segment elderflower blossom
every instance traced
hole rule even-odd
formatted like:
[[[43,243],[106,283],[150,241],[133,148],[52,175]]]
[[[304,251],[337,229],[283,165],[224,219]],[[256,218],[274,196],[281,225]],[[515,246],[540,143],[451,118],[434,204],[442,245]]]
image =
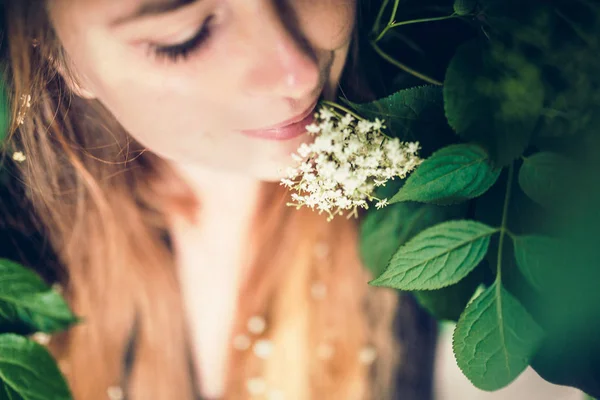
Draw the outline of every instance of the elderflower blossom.
[[[23,152],[19,151],[15,152],[14,152],[12,157],[14,161],[22,163],[22,162],[26,161],[26,157]]]
[[[289,168],[286,177],[281,180],[281,184],[295,191],[291,196],[293,202],[288,204],[298,208],[305,206],[328,214],[330,220],[336,215],[343,215],[345,211],[349,211],[349,216],[357,216],[358,208],[368,208],[368,201],[376,201],[376,208],[382,208],[388,204],[388,198],[378,199],[373,194],[376,187],[381,186],[397,177],[403,178],[422,162],[418,156],[419,142],[402,142],[396,138],[389,138],[382,133],[384,121],[377,119],[373,121],[356,118],[350,114],[340,115],[332,109],[323,107],[315,115],[315,123],[306,127],[308,133],[316,137],[311,144],[302,144],[292,158],[300,164],[295,168]]]

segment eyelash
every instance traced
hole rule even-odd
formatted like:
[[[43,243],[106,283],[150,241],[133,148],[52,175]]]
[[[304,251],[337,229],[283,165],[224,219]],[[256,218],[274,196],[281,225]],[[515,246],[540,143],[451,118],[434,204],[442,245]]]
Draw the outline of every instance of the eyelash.
[[[206,19],[197,33],[193,37],[182,43],[168,46],[163,46],[153,45],[151,49],[158,59],[167,59],[172,62],[175,63],[182,60],[185,60],[196,51],[200,49],[206,42],[210,35],[211,31],[210,26],[213,16]]]

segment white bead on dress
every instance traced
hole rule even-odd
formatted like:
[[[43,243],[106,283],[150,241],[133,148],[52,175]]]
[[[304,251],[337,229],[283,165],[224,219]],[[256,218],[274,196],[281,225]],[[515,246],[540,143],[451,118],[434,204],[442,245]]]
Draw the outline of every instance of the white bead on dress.
[[[314,256],[319,260],[324,260],[329,256],[330,252],[330,248],[329,244],[323,241],[322,242],[318,242],[314,247]]]
[[[273,389],[269,391],[267,395],[267,400],[284,400],[285,398],[284,394],[281,390],[275,389]]]
[[[376,360],[377,356],[377,352],[374,346],[364,346],[360,351],[358,356],[361,363],[367,365],[371,364]]]
[[[316,300],[321,300],[325,298],[327,294],[327,287],[323,282],[317,281],[312,284],[310,289],[311,293],[311,297]]]
[[[238,351],[245,351],[251,349],[256,357],[265,360],[271,356],[274,350],[273,342],[260,337],[267,330],[267,323],[265,317],[258,315],[254,315],[246,322],[247,333],[240,333],[233,337],[232,342],[233,348]],[[245,385],[248,392],[251,396],[258,396],[267,400],[285,400],[284,391],[269,387],[263,377],[254,377],[246,380]],[[318,344],[314,355],[322,362],[326,362],[332,359],[335,353],[335,347],[331,343],[323,342]],[[366,345],[357,354],[358,360],[361,364],[368,365],[372,364],[377,358],[377,349],[371,345]],[[310,285],[310,295],[315,300],[322,300],[326,298],[328,293],[328,287],[324,282],[316,280]],[[330,247],[327,242],[321,241],[314,246],[314,257],[320,261],[326,261],[330,254]],[[124,396],[122,388],[118,386],[114,386],[107,389],[109,400],[123,400]],[[46,341],[44,336],[38,334],[38,341]],[[56,290],[62,291],[60,287],[52,287]],[[257,336],[256,340],[252,336]]]
[[[334,353],[334,347],[330,344],[326,343],[322,343],[317,346],[316,354],[318,359],[325,361],[329,360],[333,357]]]
[[[251,378],[246,381],[246,387],[249,393],[254,396],[264,394],[267,389],[267,387],[266,383],[264,379],[259,377],[254,377],[256,378]]]
[[[241,351],[248,350],[251,346],[251,340],[247,335],[243,334],[239,334],[234,337],[233,342],[233,346],[235,350]]]
[[[272,352],[273,348],[272,342],[271,341],[262,339],[263,340],[258,340],[254,345],[253,350],[255,355],[261,359],[265,359],[269,358]]]
[[[261,335],[266,329],[266,322],[264,318],[260,316],[253,316],[248,320],[247,324],[247,328],[249,332],[255,335]]]
[[[111,400],[123,400],[124,398],[124,394],[122,388],[119,386],[112,386],[107,389],[108,398]]]

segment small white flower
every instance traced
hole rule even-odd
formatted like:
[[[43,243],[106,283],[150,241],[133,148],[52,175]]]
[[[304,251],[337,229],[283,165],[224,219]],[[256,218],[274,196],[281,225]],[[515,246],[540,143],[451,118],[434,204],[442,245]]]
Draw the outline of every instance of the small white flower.
[[[318,125],[314,124],[310,124],[305,127],[306,131],[310,134],[317,134],[320,132],[320,128]]]
[[[305,143],[303,143],[298,149],[298,155],[304,159],[305,158],[309,156],[312,151],[311,147]]]
[[[336,206],[344,210],[350,208],[352,205],[353,204],[351,200],[345,197],[340,197],[342,198],[338,198],[336,202]]]
[[[328,212],[332,209],[332,205],[330,203],[326,202],[318,202],[320,203],[316,204],[317,210],[320,212]]]
[[[345,150],[345,152],[349,154],[353,154],[359,152],[362,148],[363,145],[357,137],[353,137],[348,140]]]
[[[289,179],[294,179],[299,175],[299,171],[297,169],[289,167],[286,171],[286,174]]]
[[[313,143],[301,145],[294,159],[299,164],[297,168],[288,171],[281,184],[293,190],[291,205],[298,207],[305,206],[318,211],[327,213],[330,220],[335,215],[343,215],[346,211],[349,216],[358,216],[358,208],[369,208],[369,201],[377,201],[376,208],[382,208],[388,204],[387,199],[379,200],[372,195],[377,186],[382,186],[389,180],[399,177],[403,178],[422,162],[417,155],[419,143],[403,143],[398,139],[388,138],[380,131],[385,128],[384,121],[377,119],[373,122],[363,119],[357,119],[349,114],[341,116],[329,108],[322,108],[315,115],[316,121],[309,129],[317,135]]]
[[[356,128],[358,133],[365,134],[369,133],[372,129],[372,127],[373,127],[371,122],[367,120],[362,120],[360,121],[359,121]]]
[[[21,98],[21,109],[20,109],[16,119],[17,125],[23,125],[25,121],[25,118],[29,109],[31,108],[31,99],[32,101],[31,95],[22,95]]]
[[[363,166],[364,164],[364,167],[369,169],[374,170],[378,167],[380,163],[380,159],[378,157],[371,155],[367,156],[365,159]],[[374,174],[370,174],[368,175],[372,175]]]
[[[293,187],[294,185],[294,181],[290,179],[285,178],[281,180],[281,185],[285,186],[289,188]]]
[[[17,162],[21,163],[25,161],[26,161],[26,157],[23,152],[19,151],[13,153],[12,159]]]
[[[31,336],[31,339],[41,345],[46,346],[50,343],[51,339],[51,335],[41,332],[37,332]]]
[[[337,165],[336,163],[331,161],[327,161],[317,166],[317,170],[320,175],[328,177],[332,177],[335,173],[337,169]]]
[[[320,125],[321,129],[321,134],[331,134],[333,133],[335,128],[334,123],[332,120],[323,120]]]
[[[300,172],[304,173],[302,174],[307,174],[313,171],[313,166],[309,163],[305,163],[307,162],[303,163],[302,163],[300,167]]]
[[[386,199],[381,199],[383,200],[379,200],[376,204],[376,208],[379,209],[380,209],[388,205],[388,200]]]
[[[335,115],[332,110],[326,107],[322,107],[319,112],[319,118],[326,121],[335,118]]]
[[[419,143],[408,143],[408,147],[407,151],[411,154],[415,154],[418,152],[420,145],[419,147]]]
[[[345,128],[352,124],[354,122],[354,118],[351,114],[347,114],[341,119],[340,124],[341,126]]]
[[[377,118],[376,119],[372,126],[374,130],[379,131],[380,131],[385,128],[384,122],[381,120]]]
[[[32,98],[31,95],[22,95],[21,98],[22,106],[26,108],[31,108],[31,102]]]

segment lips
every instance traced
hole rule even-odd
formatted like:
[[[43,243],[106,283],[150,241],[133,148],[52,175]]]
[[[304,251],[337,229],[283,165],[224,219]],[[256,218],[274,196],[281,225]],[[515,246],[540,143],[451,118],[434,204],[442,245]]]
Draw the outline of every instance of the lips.
[[[247,136],[270,140],[281,141],[293,139],[306,133],[306,126],[314,122],[314,112],[318,102],[316,101],[302,113],[294,117],[275,126],[270,127],[257,130],[244,130],[240,132]]]

